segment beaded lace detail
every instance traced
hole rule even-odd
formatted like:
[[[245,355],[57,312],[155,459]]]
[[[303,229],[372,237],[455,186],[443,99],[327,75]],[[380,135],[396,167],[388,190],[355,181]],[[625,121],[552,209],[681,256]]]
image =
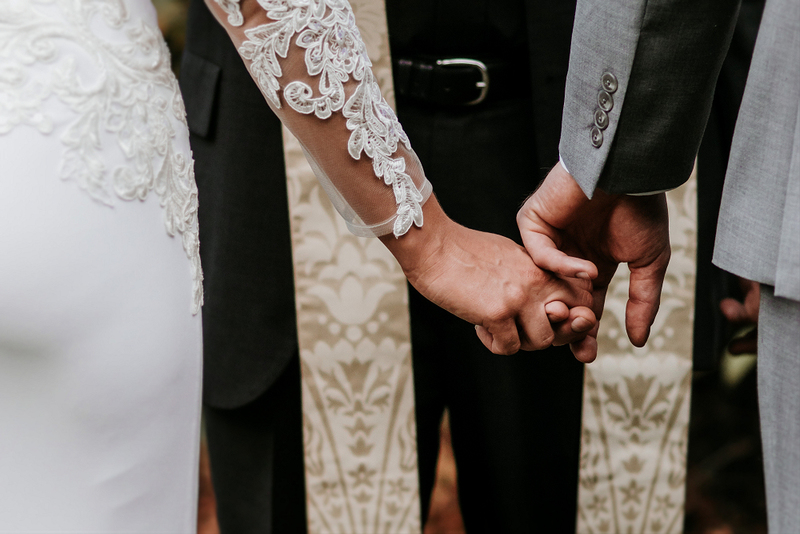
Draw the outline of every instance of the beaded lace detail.
[[[95,200],[108,205],[114,205],[114,197],[126,200],[144,199],[154,190],[164,210],[166,230],[169,235],[180,235],[184,249],[191,262],[193,278],[193,313],[198,313],[203,301],[197,220],[197,191],[190,154],[176,150],[172,143],[177,128],[186,128],[185,113],[177,82],[170,68],[170,55],[158,29],[128,15],[123,0],[0,0],[0,136],[21,125],[31,125],[43,134],[54,133],[57,121],[48,115],[46,101],[56,98],[74,112],[74,118],[64,126],[60,139],[65,148],[60,165],[61,178],[75,183]],[[102,152],[112,148],[101,145],[100,132],[111,133],[127,162],[115,168],[108,169]],[[31,69],[32,64],[43,68]]]
[[[401,142],[410,151],[409,141],[394,112],[383,98],[371,69],[371,64],[349,3],[345,0],[257,0],[273,21],[245,31],[246,40],[239,49],[241,56],[251,62],[251,70],[262,91],[273,106],[281,108],[278,93],[281,89],[289,107],[302,114],[313,114],[320,119],[326,119],[336,112],[343,112],[350,135],[347,148],[352,158],[359,160],[362,153],[372,159],[374,174],[392,188],[397,208],[393,228],[394,236],[404,235],[412,225],[422,226],[423,218],[421,206],[424,197],[406,172],[406,160],[402,157],[392,157]],[[279,80],[282,76],[280,58],[287,57],[292,40],[305,51],[304,58],[308,74],[316,79],[314,88],[304,81],[292,80],[282,88]],[[231,17],[233,5],[238,9],[238,0],[216,0]],[[358,82],[353,92],[348,96],[344,85],[352,79]]]

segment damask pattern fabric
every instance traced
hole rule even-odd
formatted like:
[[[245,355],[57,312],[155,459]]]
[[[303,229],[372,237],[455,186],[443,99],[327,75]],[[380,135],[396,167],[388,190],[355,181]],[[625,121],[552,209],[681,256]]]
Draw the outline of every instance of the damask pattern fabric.
[[[646,347],[639,349],[630,344],[625,332],[625,311],[628,288],[627,268],[620,267],[609,289],[598,339],[598,359],[586,367],[585,376],[577,532],[581,534],[598,533],[637,532],[657,534],[677,534],[683,531],[685,489],[692,369],[692,333],[694,302],[697,217],[697,183],[695,174],[686,185],[668,193],[667,199],[671,220],[670,236],[672,256],[666,275],[660,308]]]
[[[359,534],[379,532],[416,533],[421,532],[420,499],[417,465],[417,445],[406,278],[396,261],[378,240],[353,236],[325,197],[300,144],[287,129],[283,130],[291,220],[299,345],[301,359],[306,476],[306,498],[309,533],[348,532]],[[383,2],[358,0],[351,3],[360,23],[371,28],[365,45],[387,100],[392,101],[391,68]]]

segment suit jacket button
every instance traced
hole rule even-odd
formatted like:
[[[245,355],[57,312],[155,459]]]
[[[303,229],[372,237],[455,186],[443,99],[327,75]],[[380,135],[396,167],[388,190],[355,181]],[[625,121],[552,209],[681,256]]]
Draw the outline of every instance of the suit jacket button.
[[[594,114],[594,122],[597,128],[604,131],[608,127],[609,123],[609,117],[607,113],[601,109],[597,109]]]
[[[602,76],[602,85],[605,91],[612,95],[618,88],[618,83],[617,79],[613,74],[609,72],[605,72]]]
[[[601,90],[598,94],[597,101],[599,106],[602,111],[608,112],[612,110],[613,106],[613,99],[611,95],[607,92],[605,90]]]
[[[596,126],[591,129],[591,139],[592,145],[596,148],[602,147],[603,141],[603,132]]]

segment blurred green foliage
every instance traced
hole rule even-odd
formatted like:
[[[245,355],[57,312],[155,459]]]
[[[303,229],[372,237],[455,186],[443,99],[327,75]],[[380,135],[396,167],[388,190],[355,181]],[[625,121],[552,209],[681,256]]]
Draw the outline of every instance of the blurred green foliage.
[[[171,51],[173,69],[177,75],[179,68],[180,60],[185,41],[186,21],[186,15],[189,0],[152,0],[158,13],[158,18],[159,26]]]

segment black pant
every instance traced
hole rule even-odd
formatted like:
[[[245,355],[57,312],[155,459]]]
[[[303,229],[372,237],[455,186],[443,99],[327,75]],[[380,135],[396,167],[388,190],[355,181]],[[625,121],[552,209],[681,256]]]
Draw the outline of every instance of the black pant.
[[[237,409],[220,409],[204,406],[204,412],[213,483],[218,505],[218,518],[222,534],[301,534],[306,533],[305,492],[301,402],[301,385],[299,359],[296,355],[275,383],[255,401]]]
[[[411,288],[410,303],[420,476],[423,518],[427,517],[439,446],[439,426],[445,406],[449,410],[453,446],[458,472],[459,498],[467,532],[540,533],[555,534],[574,532],[577,503],[583,368],[565,347],[511,356],[494,356],[480,344],[473,327],[430,303]],[[458,222],[477,229],[499,233],[520,242],[515,221],[516,210],[537,185],[541,170],[535,159],[532,120],[529,101],[522,99],[473,108],[435,109],[401,100],[398,105],[400,119],[446,213]]]

